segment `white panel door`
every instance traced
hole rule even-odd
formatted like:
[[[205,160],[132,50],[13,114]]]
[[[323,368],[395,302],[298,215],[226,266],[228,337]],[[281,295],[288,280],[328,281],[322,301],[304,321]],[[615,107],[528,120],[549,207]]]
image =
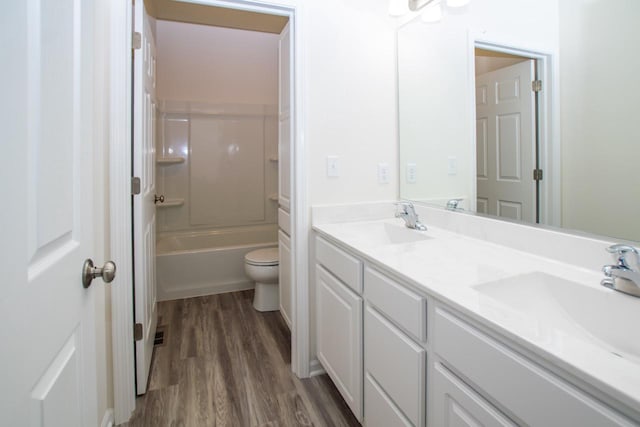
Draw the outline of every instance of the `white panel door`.
[[[134,51],[133,72],[133,175],[141,179],[141,193],[133,197],[134,282],[135,294],[135,322],[142,325],[142,338],[136,341],[136,386],[137,394],[143,394],[146,390],[153,349],[157,319],[156,302],[155,257],[156,211],[154,199],[156,195],[155,174],[155,140],[156,108],[155,92],[156,72],[156,54],[155,44],[148,17],[144,9],[144,2],[138,0],[135,4],[134,25],[135,31],[141,34],[142,45],[140,49]]]
[[[87,290],[83,288],[81,277],[83,261],[97,254],[96,248],[102,247],[103,225],[92,220],[95,198],[94,184],[103,167],[94,163],[94,107],[93,90],[96,83],[93,66],[94,38],[94,2],[75,0],[31,0],[6,2],[0,15],[0,51],[3,103],[1,108],[3,164],[1,170],[0,189],[4,202],[0,216],[2,235],[0,246],[0,366],[0,423],[4,426],[92,426],[98,424],[97,403],[94,299],[97,292],[105,292],[103,281],[97,278]],[[95,259],[101,266],[104,260]]]
[[[534,223],[536,219],[536,196],[533,172],[535,165],[535,98],[531,84],[535,77],[534,60],[528,60],[523,62],[488,73],[476,77],[476,87],[477,195],[479,208],[485,213]]]

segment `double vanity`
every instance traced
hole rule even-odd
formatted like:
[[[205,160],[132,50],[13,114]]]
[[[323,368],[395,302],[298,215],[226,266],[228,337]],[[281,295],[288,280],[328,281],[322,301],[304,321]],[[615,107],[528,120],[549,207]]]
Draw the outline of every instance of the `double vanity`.
[[[368,427],[417,426],[639,426],[640,420],[640,299],[600,286],[602,264],[588,268],[568,261],[540,255],[542,242],[550,242],[549,254],[578,245],[568,237],[530,239],[531,252],[459,231],[471,227],[451,222],[452,214],[433,209],[426,211],[427,231],[406,228],[402,219],[373,219],[377,215],[355,221],[343,216],[314,211],[315,300],[317,357],[358,420]],[[584,238],[584,246],[602,247],[603,260],[611,260],[605,250],[607,243]],[[477,217],[457,215],[454,221],[491,221]],[[528,227],[518,241],[537,231]],[[520,225],[499,225],[517,230]],[[482,230],[483,225],[473,224],[475,230]]]

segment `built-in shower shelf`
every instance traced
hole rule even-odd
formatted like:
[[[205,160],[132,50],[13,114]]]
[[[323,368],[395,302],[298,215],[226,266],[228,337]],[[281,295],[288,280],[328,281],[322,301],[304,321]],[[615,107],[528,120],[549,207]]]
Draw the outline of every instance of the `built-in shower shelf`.
[[[272,162],[277,163],[279,160],[280,159],[276,156],[272,157],[269,157],[269,161]]]
[[[272,201],[277,202],[279,199],[278,194],[273,194],[269,196],[269,200]]]
[[[185,158],[180,156],[174,156],[170,157],[158,157],[155,162],[159,165],[168,165],[184,163],[185,162]]]
[[[156,206],[158,208],[162,208],[173,207],[182,206],[184,203],[184,199],[180,198],[176,198],[174,199],[165,199],[165,201],[161,203],[157,203]]]

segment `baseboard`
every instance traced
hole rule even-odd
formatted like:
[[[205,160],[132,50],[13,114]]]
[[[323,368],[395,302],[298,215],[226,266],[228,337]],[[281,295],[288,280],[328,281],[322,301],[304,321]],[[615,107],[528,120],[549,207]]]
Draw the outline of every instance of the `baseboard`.
[[[282,316],[284,320],[290,331],[291,331],[292,325],[290,320],[287,314],[283,308],[281,304],[279,308],[279,309]]]
[[[318,359],[313,359],[310,363],[310,372],[309,376],[311,377],[319,375],[325,374],[326,372],[321,364]]]
[[[114,417],[114,411],[112,408],[108,408],[105,412],[101,423],[101,427],[113,427],[115,422]]]
[[[165,301],[211,295],[253,289],[255,286],[254,282],[246,281],[238,281],[240,282],[235,282],[219,284],[210,284],[182,289],[164,290],[159,291],[158,301]]]

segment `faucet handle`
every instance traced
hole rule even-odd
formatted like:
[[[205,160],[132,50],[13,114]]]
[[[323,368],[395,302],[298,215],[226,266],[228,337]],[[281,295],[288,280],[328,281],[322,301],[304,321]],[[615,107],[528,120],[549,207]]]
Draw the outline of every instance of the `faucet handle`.
[[[618,265],[623,266],[629,269],[626,259],[626,253],[633,253],[636,258],[636,262],[640,263],[640,254],[637,248],[629,245],[621,244],[616,244],[611,246],[606,249],[609,253],[615,254],[617,255]]]
[[[462,198],[455,198],[447,201],[446,205],[446,209],[453,210],[457,210],[460,204],[464,199]]]

